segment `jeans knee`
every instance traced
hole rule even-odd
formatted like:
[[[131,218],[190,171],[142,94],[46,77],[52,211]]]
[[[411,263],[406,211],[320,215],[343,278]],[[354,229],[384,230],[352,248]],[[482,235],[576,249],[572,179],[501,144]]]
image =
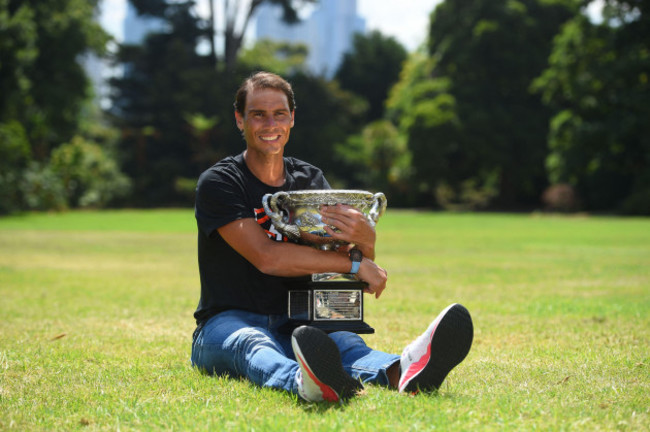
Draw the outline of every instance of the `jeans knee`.
[[[271,349],[282,352],[284,351],[275,340],[262,329],[252,328],[247,328],[238,330],[228,337],[224,343],[224,347],[231,349],[237,354],[241,354],[249,356],[262,349]]]
[[[370,349],[365,342],[358,334],[350,332],[342,332],[335,332],[330,334],[330,337],[333,339],[340,351],[342,356],[349,352],[355,352],[359,351],[364,352],[370,351]]]

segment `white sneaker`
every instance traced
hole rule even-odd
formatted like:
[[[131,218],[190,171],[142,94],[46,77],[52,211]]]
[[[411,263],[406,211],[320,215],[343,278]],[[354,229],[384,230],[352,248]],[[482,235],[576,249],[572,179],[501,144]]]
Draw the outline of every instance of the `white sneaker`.
[[[298,385],[298,393],[304,400],[314,402],[323,401],[338,402],[353,396],[359,391],[363,389],[363,385],[358,381],[354,379],[344,371],[339,350],[335,343],[326,333],[319,329],[307,326],[300,326],[292,332],[292,347],[297,361],[300,367],[296,375],[296,381]]]
[[[452,304],[442,311],[430,325],[425,332],[403,350],[400,361],[401,374],[398,387],[400,392],[434,391],[438,389],[450,371],[466,357],[470,349],[473,338],[473,326],[470,314],[465,307],[459,304]]]

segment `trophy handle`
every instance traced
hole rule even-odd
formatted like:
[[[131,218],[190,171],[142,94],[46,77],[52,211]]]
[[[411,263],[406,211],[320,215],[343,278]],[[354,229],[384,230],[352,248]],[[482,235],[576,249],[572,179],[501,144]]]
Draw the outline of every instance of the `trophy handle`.
[[[373,204],[370,210],[368,215],[372,221],[376,224],[380,216],[382,216],[385,211],[387,205],[387,201],[385,195],[380,192],[373,195]]]
[[[271,194],[265,194],[262,199],[262,203],[266,214],[271,220],[276,229],[284,233],[293,240],[298,240],[300,237],[300,232],[297,226],[285,223],[283,220],[282,213],[279,208],[278,203],[279,199],[281,203],[285,199],[289,197],[289,193],[282,191]]]

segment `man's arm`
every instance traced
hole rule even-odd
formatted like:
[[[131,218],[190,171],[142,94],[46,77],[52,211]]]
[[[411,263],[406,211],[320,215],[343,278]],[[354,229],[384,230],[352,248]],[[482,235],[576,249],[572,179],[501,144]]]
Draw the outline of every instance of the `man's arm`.
[[[346,273],[351,270],[351,263],[346,253],[318,250],[314,248],[287,242],[277,242],[270,239],[252,217],[233,221],[219,228],[218,232],[230,246],[262,272],[270,275],[288,277],[303,276],[308,274],[329,272]],[[387,278],[385,270],[378,266],[371,259],[363,258],[358,274],[359,278],[369,284],[368,291],[378,297],[385,288]]]

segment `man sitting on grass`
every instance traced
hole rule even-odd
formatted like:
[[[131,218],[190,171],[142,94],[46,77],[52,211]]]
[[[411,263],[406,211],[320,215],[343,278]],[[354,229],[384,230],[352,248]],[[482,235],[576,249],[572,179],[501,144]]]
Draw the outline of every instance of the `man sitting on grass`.
[[[293,91],[289,83],[277,75],[260,71],[242,83],[235,100],[235,119],[247,146],[241,154],[221,160],[202,174],[198,181],[195,211],[199,231],[198,250],[201,296],[195,314],[197,328],[193,335],[192,364],[208,373],[245,377],[259,385],[296,393],[308,401],[342,401],[363,389],[363,383],[374,383],[397,388],[401,392],[436,391],[449,372],[467,356],[473,339],[473,325],[468,311],[459,304],[451,305],[441,312],[423,334],[405,348],[401,356],[373,350],[355,333],[335,332],[328,335],[315,327],[301,326],[288,335],[278,330],[288,322],[286,279],[324,272],[356,273],[359,279],[368,283],[366,291],[378,298],[386,287],[387,272],[375,263],[375,231],[362,213],[348,206],[327,206],[322,209],[323,222],[338,229],[327,231],[334,238],[351,244],[363,254],[362,262],[351,262],[348,251],[324,251],[290,242],[274,228],[263,209],[262,196],[280,191],[330,188],[321,170],[298,159],[283,156],[295,118],[295,104]]]

